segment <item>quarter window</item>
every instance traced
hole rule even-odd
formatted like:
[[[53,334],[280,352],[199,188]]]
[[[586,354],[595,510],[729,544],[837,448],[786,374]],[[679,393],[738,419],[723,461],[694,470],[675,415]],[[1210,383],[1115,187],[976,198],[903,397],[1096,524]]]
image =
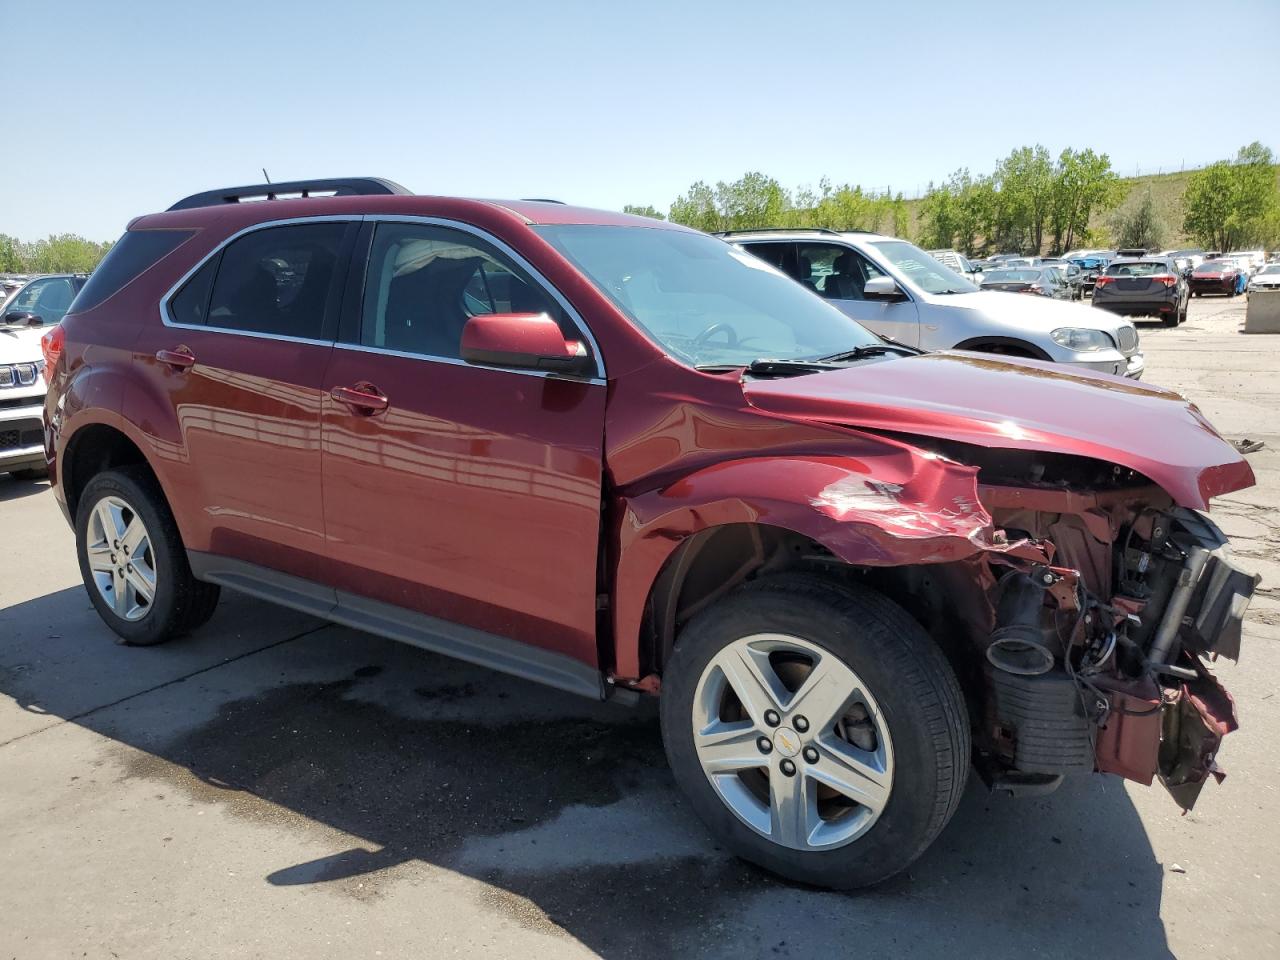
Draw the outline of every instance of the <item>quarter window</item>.
[[[193,325],[202,325],[206,322],[213,280],[216,273],[220,257],[214,257],[205,263],[170,301],[169,308],[171,317],[174,322]]]
[[[557,302],[499,251],[475,237],[453,229],[428,225],[385,223],[376,228],[371,250],[362,307],[361,340],[362,345],[447,359],[459,359],[462,329],[470,316],[498,313],[548,313],[566,330],[568,325]],[[567,331],[566,336],[578,340],[579,334]]]
[[[347,224],[340,222],[320,222],[263,229],[249,234],[230,244],[222,253],[204,322],[211,327],[309,339],[324,339],[326,314],[332,311],[338,291],[336,266]],[[198,274],[187,287],[197,286],[188,304],[177,303],[188,293],[186,287],[174,302],[195,319],[180,322],[198,322]]]

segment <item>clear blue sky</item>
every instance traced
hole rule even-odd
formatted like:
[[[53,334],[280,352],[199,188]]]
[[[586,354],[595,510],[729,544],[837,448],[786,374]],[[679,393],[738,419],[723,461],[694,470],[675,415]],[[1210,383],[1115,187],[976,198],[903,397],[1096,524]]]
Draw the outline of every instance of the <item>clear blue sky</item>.
[[[1018,144],[1089,147],[1109,153],[1119,171],[1189,166],[1226,157],[1255,138],[1280,151],[1280,0],[1025,3],[972,2],[607,2],[276,2],[93,2],[0,0],[5,93],[0,168],[0,231],[29,240],[57,231],[114,239],[132,216],[164,207],[195,190],[258,181],[264,165],[274,180],[358,174],[385,175],[418,192],[505,197],[538,196],[609,208],[649,202],[663,210],[695,180],[731,179],[758,168],[792,187],[822,178],[912,192],[964,165],[982,172]]]

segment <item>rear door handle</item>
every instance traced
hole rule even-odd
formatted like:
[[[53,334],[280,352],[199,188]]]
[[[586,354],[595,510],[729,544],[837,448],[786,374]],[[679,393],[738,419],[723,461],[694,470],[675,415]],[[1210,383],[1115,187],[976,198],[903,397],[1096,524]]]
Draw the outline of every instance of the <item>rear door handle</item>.
[[[194,356],[186,346],[180,346],[172,350],[162,349],[155,354],[156,361],[180,371],[189,370],[196,362]]]
[[[351,387],[335,387],[330,390],[330,396],[333,400],[346,406],[359,413],[368,414],[376,413],[387,409],[389,403],[388,398],[379,391],[377,387],[367,383],[361,383]]]

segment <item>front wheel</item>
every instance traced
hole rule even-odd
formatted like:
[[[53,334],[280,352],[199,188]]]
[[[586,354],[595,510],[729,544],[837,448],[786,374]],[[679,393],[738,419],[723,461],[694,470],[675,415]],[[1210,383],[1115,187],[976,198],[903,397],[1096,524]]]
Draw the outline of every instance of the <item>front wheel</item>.
[[[662,678],[661,719],[665,746],[676,780],[709,830],[735,854],[788,878],[824,887],[849,888],[874,884],[905,868],[927,848],[952,816],[965,785],[970,757],[969,723],[962,695],[950,666],[920,625],[898,606],[874,591],[806,575],[786,575],[755,582],[698,615],[682,632]]]
[[[99,473],[89,481],[79,499],[75,527],[78,553],[83,582],[96,610],[123,643],[140,646],[157,644],[198,627],[211,617],[219,597],[219,587],[194,580],[177,526],[157,483],[146,470],[132,466]]]

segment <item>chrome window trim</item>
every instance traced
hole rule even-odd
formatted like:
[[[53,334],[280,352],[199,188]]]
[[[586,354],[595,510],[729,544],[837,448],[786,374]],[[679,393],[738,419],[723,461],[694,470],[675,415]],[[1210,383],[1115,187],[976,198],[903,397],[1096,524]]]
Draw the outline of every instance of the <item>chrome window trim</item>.
[[[559,372],[481,364],[473,364],[461,359],[422,354],[358,344],[337,342],[332,345],[337,349],[377,355],[383,355],[419,361],[445,364],[464,367],[475,370],[485,370],[543,378],[559,379],[577,383],[596,385],[606,385],[607,381],[600,377],[590,377],[574,376]]]
[[[363,217],[366,222],[420,224],[457,230],[479,238],[497,249],[522,269],[549,295],[558,303],[590,346],[596,369],[596,375],[590,382],[605,381],[606,375],[600,348],[590,329],[581,316],[555,286],[526,259],[505,242],[474,225],[438,217],[389,214],[374,214]],[[370,352],[383,352],[394,355],[452,363],[477,368],[503,370],[516,373],[572,379],[559,374],[505,367],[480,367],[457,358],[386,350],[361,344],[353,345],[338,343],[339,347],[358,346]]]
[[[459,365],[475,369],[497,370],[529,376],[565,379],[602,385],[606,380],[602,353],[589,327],[564,296],[527,260],[502,240],[470,224],[438,217],[390,214],[360,215],[349,214],[289,218],[265,221],[249,225],[226,237],[174,283],[159,301],[161,325],[171,329],[210,332],[277,341],[322,346],[332,346],[349,350]],[[596,365],[596,376],[591,378],[573,378],[557,372],[471,364],[458,358],[398,351],[358,344],[348,344],[336,340],[304,338],[196,324],[185,324],[173,320],[169,310],[170,301],[195,274],[233,242],[248,234],[269,228],[317,222],[374,222],[421,224],[459,230],[477,237],[492,245],[528,273],[563,309],[590,346]]]
[[[210,332],[292,343],[325,346],[333,346],[334,340],[296,337],[198,324],[181,323],[173,320],[169,310],[170,301],[185,284],[210,261],[236,240],[248,234],[269,228],[323,222],[359,223],[365,218],[361,215],[349,215],[306,216],[259,222],[243,228],[225,238],[203,257],[174,284],[159,301],[159,310],[162,326],[174,329]]]

